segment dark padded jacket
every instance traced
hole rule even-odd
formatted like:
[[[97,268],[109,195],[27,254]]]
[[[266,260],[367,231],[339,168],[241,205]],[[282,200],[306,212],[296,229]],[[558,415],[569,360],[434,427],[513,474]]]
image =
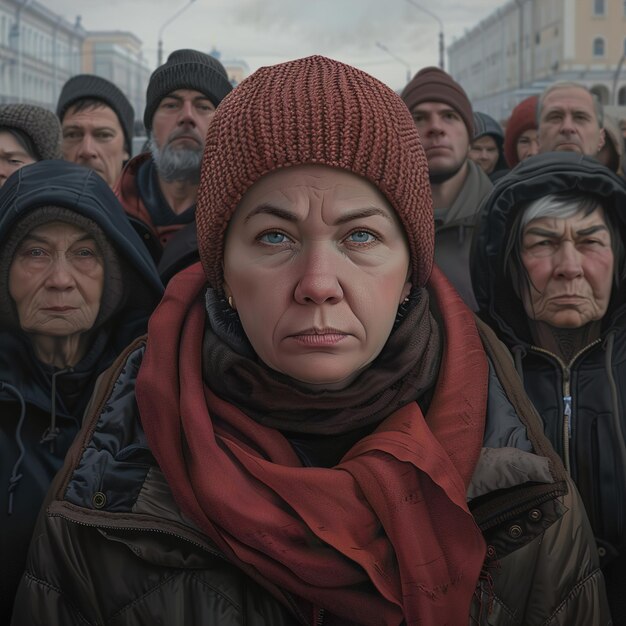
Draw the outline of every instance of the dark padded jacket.
[[[522,303],[503,273],[502,255],[512,220],[523,203],[550,193],[585,191],[600,196],[607,211],[616,217],[617,230],[626,242],[626,182],[592,159],[572,153],[540,154],[522,162],[497,184],[482,208],[481,219],[476,231],[472,253],[472,280],[482,317],[489,323],[512,352],[528,393],[543,420],[545,432],[569,469],[583,499],[596,536],[605,572],[616,623],[626,623],[626,607],[623,590],[626,583],[626,393],[626,317],[624,277],[615,291],[603,322],[601,338],[576,355],[569,364],[532,343]]]
[[[63,161],[45,161],[21,169],[8,179],[0,192],[0,247],[14,225],[26,214],[40,206],[63,206],[91,219],[98,224],[122,259],[126,291],[125,301],[113,318],[95,331],[88,352],[74,368],[62,370],[43,364],[36,358],[29,337],[21,331],[0,326],[0,505],[0,623],[8,623],[15,592],[24,568],[28,546],[39,509],[51,482],[81,425],[82,417],[98,377],[115,359],[131,341],[145,332],[148,317],[161,296],[162,288],[155,266],[128,222],[120,205],[104,181],[91,170]],[[59,434],[54,438],[45,437],[57,429]]]
[[[143,356],[144,344],[139,340],[102,376],[88,410],[88,418],[50,492],[30,551],[28,567],[19,590],[13,626],[103,625],[112,626],[147,624],[244,626],[325,625],[324,610],[314,615],[303,615],[294,600],[283,604],[236,568],[178,508],[171,491],[149,449],[136,410],[133,394],[135,378]],[[541,431],[541,426],[501,345],[487,329],[483,335],[492,361],[484,447],[468,493],[471,509],[488,545],[483,572],[477,586],[467,624],[510,626],[605,626],[610,624],[604,590],[590,529],[577,493]]]

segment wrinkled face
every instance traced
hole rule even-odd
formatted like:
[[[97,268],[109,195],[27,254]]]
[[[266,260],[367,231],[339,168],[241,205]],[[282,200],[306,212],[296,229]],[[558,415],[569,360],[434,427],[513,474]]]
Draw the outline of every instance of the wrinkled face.
[[[411,112],[420,136],[426,155],[431,175],[445,175],[451,173],[455,173],[460,169],[467,158],[469,149],[469,135],[466,127],[459,113],[447,104],[435,102],[424,102],[416,105]]]
[[[25,165],[34,163],[35,159],[30,156],[17,140],[10,132],[0,131],[0,187],[4,184],[6,180],[11,174]]]
[[[601,319],[607,311],[612,289],[614,258],[610,237],[602,207],[598,208],[585,217],[582,211],[567,219],[545,218],[534,219],[524,228],[522,244],[522,261],[530,280],[530,293],[524,293],[522,299],[525,310],[529,318],[547,323],[558,328],[578,328],[592,321]]]
[[[485,135],[473,141],[470,148],[469,157],[479,165],[487,175],[492,173],[495,167],[499,157],[499,153],[497,144],[493,136]]]
[[[230,222],[225,241],[224,265],[225,291],[232,298],[246,334],[259,357],[271,368],[300,381],[328,386],[345,386],[380,353],[392,329],[399,304],[410,293],[408,245],[398,218],[386,199],[366,180],[351,173],[316,165],[306,165],[276,171],[264,176],[247,191]]]
[[[185,89],[179,89],[165,96],[160,102],[153,116],[151,136],[160,150],[164,150],[167,145],[174,149],[190,149],[198,151],[203,151],[209,122],[215,111],[215,106],[205,95],[195,90]]]
[[[50,222],[32,230],[20,243],[9,269],[9,292],[16,305],[20,326],[25,332],[40,335],[63,337],[82,333],[91,329],[99,311],[104,282],[104,268],[102,256],[93,238],[79,227],[62,222]]]
[[[536,129],[530,129],[525,131],[518,137],[516,145],[517,155],[518,159],[520,162],[539,153],[538,132]]]
[[[586,155],[595,156],[604,144],[604,129],[600,128],[596,114],[592,96],[586,89],[577,87],[564,87],[555,89],[547,94],[543,102],[539,122],[539,146],[540,152],[560,151],[570,151]]]
[[[73,162],[95,170],[112,188],[119,176],[124,163],[130,157],[124,146],[124,134],[119,119],[113,109],[104,104],[76,111],[75,107],[69,107],[62,120],[62,153],[64,160]]]

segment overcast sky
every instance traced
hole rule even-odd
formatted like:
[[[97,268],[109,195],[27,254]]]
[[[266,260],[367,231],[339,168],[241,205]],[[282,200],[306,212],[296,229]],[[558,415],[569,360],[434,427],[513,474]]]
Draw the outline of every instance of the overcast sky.
[[[261,66],[313,54],[322,54],[356,66],[380,79],[395,90],[405,85],[407,72],[413,74],[422,67],[439,64],[438,48],[439,22],[424,11],[417,9],[406,0],[190,0],[123,0],[46,0],[45,5],[73,23],[79,13],[86,30],[130,30],[142,40],[146,57],[151,69],[156,66],[159,29],[163,28],[164,60],[172,50],[185,47],[208,51],[215,47],[222,53],[222,60],[239,59],[245,61],[252,72]],[[416,4],[433,13],[442,21],[446,46],[506,2],[506,0],[414,0]],[[171,17],[187,5],[186,9],[166,26]],[[382,44],[388,51],[381,49],[376,43]]]

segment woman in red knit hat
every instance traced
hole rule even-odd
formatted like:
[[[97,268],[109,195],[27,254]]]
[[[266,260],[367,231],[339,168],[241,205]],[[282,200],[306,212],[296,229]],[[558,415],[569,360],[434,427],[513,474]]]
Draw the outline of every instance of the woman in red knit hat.
[[[508,165],[512,168],[520,162],[531,156],[538,154],[537,129],[538,125],[536,119],[538,96],[534,95],[527,98],[520,102],[513,110],[506,125],[504,141],[504,152]]]
[[[196,214],[201,262],[175,276],[152,319],[146,341],[134,343],[104,379],[85,418],[85,428],[49,496],[19,595],[14,624],[109,623],[137,624],[314,625],[609,624],[603,583],[586,517],[570,480],[549,444],[502,347],[476,319],[433,262],[433,217],[426,158],[409,111],[395,92],[360,70],[323,57],[311,57],[260,69],[223,100],[208,130]]]

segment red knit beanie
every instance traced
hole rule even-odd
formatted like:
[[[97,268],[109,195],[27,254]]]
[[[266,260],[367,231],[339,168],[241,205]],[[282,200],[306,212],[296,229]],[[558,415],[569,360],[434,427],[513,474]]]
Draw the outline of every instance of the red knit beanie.
[[[504,152],[507,163],[512,168],[519,163],[517,152],[517,141],[522,133],[531,129],[537,129],[538,125],[536,119],[538,96],[534,95],[522,100],[513,110],[506,125],[504,143]]]
[[[228,223],[244,194],[261,177],[277,169],[308,164],[320,164],[349,171],[370,181],[382,192],[396,212],[405,228],[410,250],[413,286],[424,286],[432,268],[434,241],[434,224],[427,163],[413,120],[402,100],[389,88],[371,76],[355,68],[321,56],[313,56],[257,70],[239,85],[222,102],[210,122],[202,165],[196,212],[200,258],[210,285],[222,293],[224,240]]]
[[[418,72],[403,90],[401,96],[411,113],[416,105],[425,102],[438,102],[447,104],[458,112],[466,126],[470,140],[474,136],[473,113],[472,107],[465,91],[449,74],[437,67],[425,67]]]

